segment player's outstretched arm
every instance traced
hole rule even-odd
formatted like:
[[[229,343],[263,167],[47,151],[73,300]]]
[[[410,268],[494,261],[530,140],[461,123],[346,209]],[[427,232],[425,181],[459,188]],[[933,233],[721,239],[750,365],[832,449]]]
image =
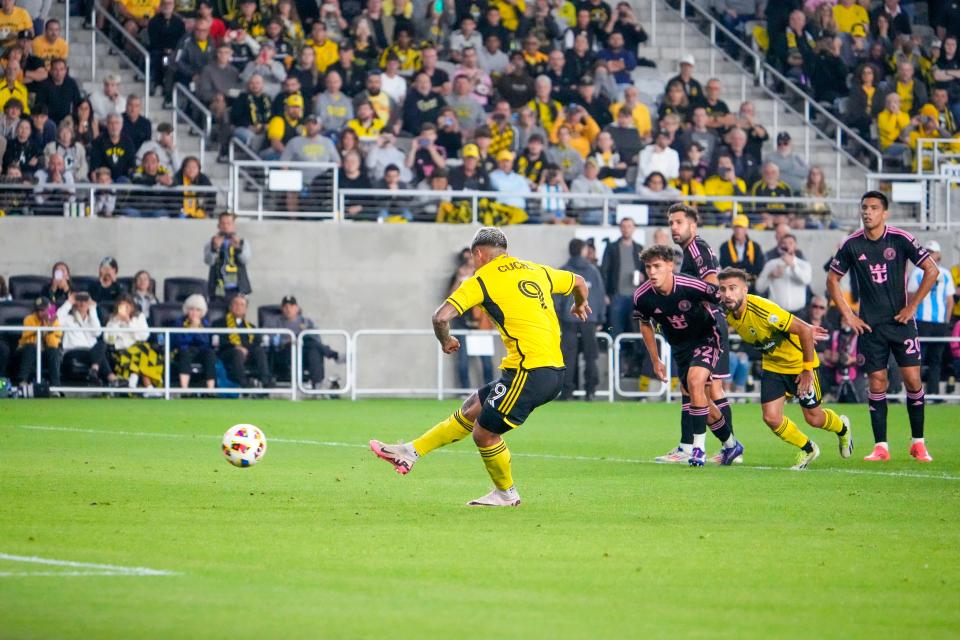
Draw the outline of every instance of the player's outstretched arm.
[[[666,368],[659,355],[655,333],[653,328],[650,323],[641,321],[639,326],[648,354],[650,354],[655,375],[660,381],[669,382],[666,373]]]
[[[798,397],[804,397],[811,393],[813,386],[813,371],[816,359],[815,344],[813,328],[805,322],[794,316],[788,329],[789,333],[798,336],[803,354],[803,369],[797,380]]]
[[[827,291],[830,297],[839,310],[842,316],[849,326],[855,330],[858,335],[862,335],[864,331],[871,332],[871,327],[857,316],[851,308],[844,297],[840,283],[841,275],[832,270],[827,275],[826,285]]]
[[[592,312],[592,310],[588,303],[589,289],[584,278],[580,275],[576,275],[573,293],[575,299],[575,303],[572,307],[571,314],[582,321],[586,321]]]
[[[924,274],[921,282],[916,292],[910,296],[908,303],[893,319],[902,324],[908,323],[915,315],[920,302],[929,294],[939,277],[939,270],[934,260],[929,258],[921,263]]]
[[[460,343],[458,339],[450,334],[450,322],[460,314],[450,302],[445,301],[434,313],[432,317],[432,321],[435,334],[445,354],[451,354],[456,352],[460,347]]]

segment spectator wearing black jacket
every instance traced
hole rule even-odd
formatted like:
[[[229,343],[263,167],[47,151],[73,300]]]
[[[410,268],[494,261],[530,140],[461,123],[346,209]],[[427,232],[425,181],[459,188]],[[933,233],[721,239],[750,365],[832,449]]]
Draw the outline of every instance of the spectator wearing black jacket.
[[[882,15],[886,18],[889,25],[888,37],[894,41],[901,35],[912,35],[912,29],[910,19],[906,12],[902,9],[900,0],[883,0],[882,5],[873,11],[870,20],[871,24],[876,24],[877,19]]]
[[[766,261],[763,250],[758,243],[748,237],[749,219],[745,214],[739,214],[733,217],[733,232],[731,238],[726,242],[720,245],[719,256],[719,263],[722,268],[738,268],[747,272],[751,277],[750,287],[753,291],[755,280],[759,275]]]
[[[265,137],[266,127],[271,117],[272,105],[271,100],[264,90],[263,79],[257,74],[253,74],[247,82],[247,91],[239,95],[232,105],[228,126],[233,125],[232,135],[245,144],[253,146],[256,151]],[[223,147],[220,152],[225,155],[230,134],[221,137]]]
[[[610,305],[607,323],[611,329],[611,334],[614,338],[621,333],[627,332],[632,328],[633,294],[643,279],[644,266],[639,257],[643,247],[632,239],[637,225],[631,218],[624,218],[619,225],[621,235],[620,239],[607,245],[601,265],[605,293]]]
[[[251,384],[260,387],[270,387],[271,383],[266,355],[260,344],[260,336],[246,333],[228,333],[221,337],[218,355],[226,370],[228,378],[243,388],[249,388]],[[217,321],[214,326],[219,328],[236,329],[252,329],[256,326],[246,320],[247,302],[245,295],[237,295],[231,299],[228,311],[223,319]],[[247,366],[253,370],[253,378],[247,377]]]
[[[586,401],[593,401],[599,378],[597,365],[599,356],[596,336],[597,328],[603,324],[605,307],[603,278],[598,268],[586,259],[587,247],[585,240],[575,238],[569,242],[570,259],[560,268],[584,277],[589,287],[589,305],[592,311],[584,322],[571,314],[572,300],[555,297],[555,303],[561,327],[561,349],[566,367],[563,386],[560,398],[568,401],[573,398],[580,353],[584,358],[584,378],[583,383]]]
[[[454,191],[467,190],[485,191],[490,189],[488,176],[480,160],[480,154],[477,145],[470,143],[463,147],[462,156],[463,162],[461,166],[455,167],[449,172],[449,182]]]
[[[123,135],[123,120],[119,114],[110,114],[107,118],[107,129],[91,144],[89,167],[91,174],[91,182],[95,181],[94,173],[101,167],[109,168],[113,182],[128,182],[131,174],[136,167],[136,149],[129,137]]]
[[[790,14],[787,29],[772,34],[769,55],[774,66],[791,79],[797,78],[800,73],[809,76],[812,71],[815,58],[814,48],[815,44],[814,38],[806,28],[806,16],[802,11],[796,10]]]
[[[848,95],[847,77],[848,71],[838,54],[837,43],[839,39],[831,35],[820,39],[812,76],[812,83],[815,99],[819,102],[833,103],[837,99]]]
[[[2,163],[4,173],[11,166],[18,167],[25,177],[30,177],[37,171],[42,168],[43,160],[43,148],[33,139],[33,128],[30,120],[24,119],[17,123],[14,137],[7,141],[7,145],[3,155]]]
[[[61,59],[54,59],[51,63],[48,79],[37,83],[35,105],[45,105],[52,120],[59,124],[66,116],[71,114],[82,99],[81,91],[76,81],[68,75],[67,61]]]
[[[534,97],[534,80],[526,72],[525,65],[522,64],[522,53],[517,52],[514,56],[515,60],[510,66],[509,71],[503,74],[497,79],[495,84],[498,94],[510,104],[511,109],[517,109],[528,103]]]
[[[214,47],[209,38],[210,22],[205,19],[198,19],[196,23],[192,34],[184,38],[178,47],[175,59],[164,68],[163,84],[165,108],[169,108],[172,103],[173,85],[178,82],[187,84],[195,80],[206,65],[213,60],[215,56]]]
[[[416,76],[405,98],[402,115],[403,130],[412,134],[420,131],[423,124],[436,122],[442,110],[446,106],[446,102],[442,96],[432,91],[431,79],[427,73],[419,72]]]
[[[142,109],[142,98],[136,94],[129,94],[125,111],[122,117],[123,121],[122,134],[131,140],[135,149],[139,149],[142,144],[152,138],[152,124],[149,119],[141,115]]]
[[[175,13],[175,0],[161,0],[158,12],[149,20],[147,28],[151,65],[157,85],[161,84],[163,76],[162,70],[174,60],[177,49],[186,34],[186,26],[184,20]]]

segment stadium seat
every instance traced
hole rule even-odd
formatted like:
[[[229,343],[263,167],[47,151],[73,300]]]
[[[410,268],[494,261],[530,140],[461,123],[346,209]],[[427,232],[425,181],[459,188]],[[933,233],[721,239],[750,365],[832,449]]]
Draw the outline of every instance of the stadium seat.
[[[32,302],[15,300],[11,301],[0,302],[0,326],[19,326],[23,324],[23,319],[33,311]],[[5,332],[0,332],[0,340],[6,341],[12,354],[14,352],[21,335],[20,332]],[[1,371],[0,375],[4,375]]]
[[[132,276],[126,276],[124,277],[119,277],[117,280],[119,284],[123,287],[125,291],[129,292],[133,292],[134,280],[135,278]],[[156,280],[151,277],[151,292],[156,296]]]
[[[183,316],[182,304],[178,303],[166,302],[151,305],[149,314],[148,323],[149,327],[173,327],[178,325],[178,320]]]
[[[195,293],[206,295],[207,289],[207,281],[199,278],[181,277],[174,277],[164,279],[164,303],[182,303],[186,298]]]
[[[98,282],[98,277],[94,276],[71,276],[71,284],[74,291],[80,291],[89,292],[94,285]]]
[[[41,275],[21,275],[10,277],[8,284],[11,297],[15,300],[32,300],[42,295],[47,288],[50,282],[50,277]]]
[[[221,320],[225,317],[227,310],[227,306],[225,302],[221,300],[210,301],[208,308],[208,313],[207,318],[212,325]]]
[[[266,326],[266,322],[268,318],[276,318],[281,316],[281,309],[280,305],[263,305],[257,308],[257,326],[262,328],[262,327]]]

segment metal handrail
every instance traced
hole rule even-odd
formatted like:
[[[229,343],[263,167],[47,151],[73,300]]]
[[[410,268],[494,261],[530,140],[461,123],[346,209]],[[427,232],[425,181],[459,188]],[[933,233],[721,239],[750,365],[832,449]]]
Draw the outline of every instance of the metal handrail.
[[[243,162],[236,159],[236,154],[238,150],[242,152],[251,158],[259,158],[257,152],[237,138],[231,136],[228,148],[228,157],[230,168],[229,180],[231,200],[231,207],[235,209],[239,203],[240,178],[243,177],[244,188],[252,188],[258,192],[258,199],[262,204],[263,193],[263,189],[254,177],[247,171],[236,163]]]
[[[783,75],[764,60],[762,56],[719,22],[708,10],[703,8],[693,0],[680,0],[680,18],[685,18],[688,5],[707,20],[710,25],[711,61],[711,74],[713,74],[714,60],[717,51],[716,34],[718,30],[729,39],[743,52],[753,59],[753,73],[763,90],[785,107],[803,118],[807,125],[807,130],[811,127],[826,140],[830,140],[839,152],[846,156],[847,160],[866,170],[870,170],[844,149],[840,133],[857,142],[869,153],[876,158],[878,170],[882,171],[883,155],[879,150],[814,100],[794,83]],[[791,91],[794,96],[803,100],[805,113],[800,114],[780,96],[766,86],[764,74],[769,74]],[[835,140],[813,125],[810,116],[811,109],[826,118],[836,129]],[[681,49],[685,46],[685,29],[681,27]],[[805,132],[805,145],[809,146],[808,132]],[[721,50],[721,54],[727,54]]]
[[[200,139],[200,157],[205,159],[206,143],[212,132],[213,114],[186,86],[178,82],[174,85],[172,97],[172,105],[174,116],[172,120],[174,146],[177,147],[178,127],[179,120],[183,118],[187,123],[191,132],[196,132]],[[190,104],[204,116],[204,127],[196,123],[185,110],[180,108],[179,101],[180,94],[184,96]]]
[[[275,214],[287,217],[292,215],[307,218],[331,218],[339,220],[340,216],[336,210],[339,176],[337,164],[332,162],[317,162],[282,160],[237,160],[234,156],[233,145],[242,150],[249,155],[256,157],[256,153],[241,141],[234,138],[231,141],[230,175],[231,189],[234,211],[239,215],[246,215],[250,213],[239,206],[240,195],[239,191],[241,173],[246,184],[252,184],[258,193],[258,206],[256,214],[261,221],[265,216]],[[335,209],[331,211],[309,212],[291,212],[287,211],[275,212],[268,212],[263,208],[264,188],[247,169],[260,169],[266,172],[272,169],[295,169],[325,171],[332,171],[333,178],[332,193],[332,200]]]
[[[297,374],[295,382],[299,389],[300,393],[307,397],[315,395],[329,395],[336,396],[351,393],[353,360],[352,355],[353,344],[351,335],[343,330],[334,330],[308,329],[300,332],[297,337]],[[347,369],[345,385],[338,389],[312,389],[305,386],[303,378],[303,359],[302,354],[305,337],[334,335],[344,338],[346,347],[343,353]]]
[[[902,227],[939,228],[943,227],[950,231],[953,227],[952,222],[952,192],[960,182],[960,174],[931,174],[901,173],[868,173],[866,177],[868,190],[878,189],[881,182],[898,183],[919,183],[927,187],[936,184],[942,184],[946,186],[944,190],[944,207],[945,221],[930,220],[931,202],[932,195],[929,188],[925,188],[920,204],[919,219],[915,222],[899,220],[895,224]]]
[[[672,377],[672,355],[671,346],[661,334],[655,334],[655,339],[657,343],[661,358],[665,365],[667,382],[659,381],[661,387],[656,391],[630,391],[622,389],[621,385],[620,356],[623,341],[638,341],[643,344],[643,334],[635,331],[618,334],[614,341],[613,348],[614,355],[612,365],[613,369],[612,374],[615,386],[615,390],[618,395],[628,398],[658,398],[663,396],[666,402],[670,402],[672,397],[671,383]]]
[[[955,138],[918,138],[915,151],[916,155],[916,168],[915,173],[918,175],[930,175],[925,173],[923,169],[925,156],[926,146],[930,146],[929,152],[932,156],[932,174],[936,175],[940,173],[940,160],[955,160],[960,158],[960,153],[948,153],[939,151],[942,145],[957,145],[959,141]]]
[[[96,82],[97,78],[97,33],[101,35],[110,43],[110,47],[114,48],[109,36],[101,31],[97,25],[98,12],[121,34],[125,41],[133,46],[144,58],[144,68],[142,72],[138,65],[131,60],[121,48],[116,48],[116,53],[133,69],[135,76],[144,78],[144,116],[150,118],[151,62],[149,53],[145,47],[124,28],[122,24],[103,7],[99,2],[95,2],[92,10],[91,17],[92,26],[91,31],[92,48],[91,55],[91,80]]]

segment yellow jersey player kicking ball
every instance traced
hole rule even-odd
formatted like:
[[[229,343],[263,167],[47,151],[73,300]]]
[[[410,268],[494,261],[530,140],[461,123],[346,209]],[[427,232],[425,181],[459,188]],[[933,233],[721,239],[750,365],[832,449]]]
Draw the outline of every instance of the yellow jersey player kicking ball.
[[[507,354],[501,364],[502,376],[474,392],[455,413],[411,442],[393,445],[371,439],[370,448],[379,457],[392,464],[398,473],[406,475],[421,457],[436,449],[471,435],[495,488],[488,494],[467,504],[471,506],[517,506],[521,501],[512,477],[510,452],[501,436],[522,424],[534,409],[555,399],[561,391],[564,377],[564,363],[560,345],[561,334],[551,295],[574,295],[573,316],[585,321],[590,313],[587,284],[579,275],[515,258],[507,254],[507,239],[498,228],[487,227],[477,230],[470,249],[478,269],[433,314],[433,328],[444,353],[452,354],[459,350],[461,342],[450,334],[450,321],[478,304],[499,329]]]
[[[806,421],[810,426],[838,434],[840,457],[849,458],[853,450],[853,440],[849,419],[821,406],[821,388],[819,374],[819,362],[815,349],[815,329],[768,299],[748,293],[748,275],[740,269],[728,268],[719,273],[719,293],[730,328],[736,331],[744,341],[755,346],[762,354],[761,401],[764,422],[781,439],[800,448],[793,470],[803,470],[819,456],[819,449],[784,413],[785,400],[789,397],[797,397]]]

